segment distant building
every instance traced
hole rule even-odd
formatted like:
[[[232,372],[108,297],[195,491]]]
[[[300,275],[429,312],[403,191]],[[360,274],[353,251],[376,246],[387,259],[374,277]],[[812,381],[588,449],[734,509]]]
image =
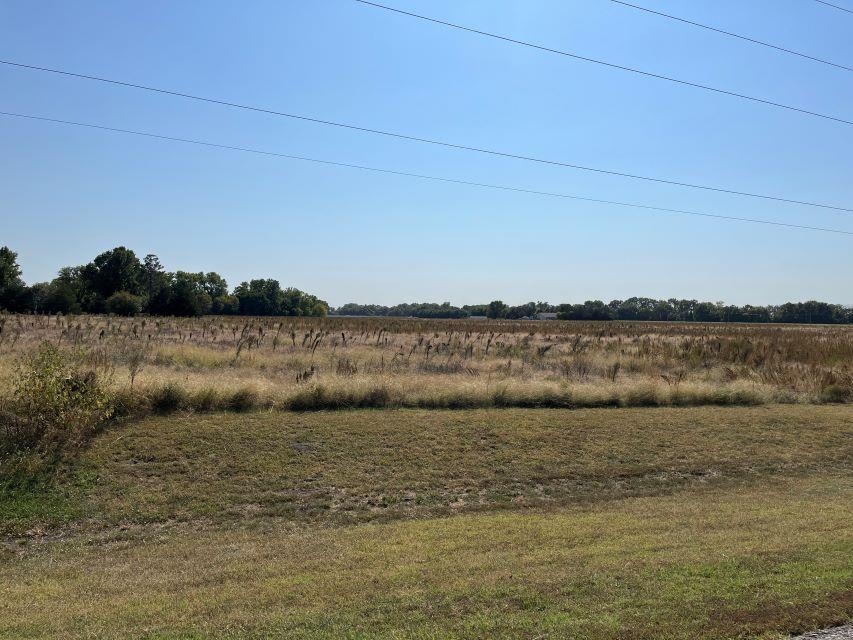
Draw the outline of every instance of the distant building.
[[[540,320],[557,320],[557,312],[541,312],[536,314],[535,319]]]
[[[469,320],[474,320],[479,321],[488,319],[487,316],[483,315],[473,315],[468,317]]]

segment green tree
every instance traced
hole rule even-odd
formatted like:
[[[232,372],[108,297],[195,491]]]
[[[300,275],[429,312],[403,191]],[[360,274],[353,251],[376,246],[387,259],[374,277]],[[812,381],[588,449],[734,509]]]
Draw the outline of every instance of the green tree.
[[[248,282],[243,282],[235,289],[234,294],[239,300],[240,313],[244,315],[277,315],[281,314],[282,301],[284,294],[278,281],[273,279],[254,279]]]
[[[202,275],[201,281],[201,285],[205,293],[206,293],[213,299],[228,295],[228,288],[226,280],[216,272],[209,272]]]
[[[235,315],[239,313],[239,299],[235,296],[226,294],[215,298],[212,300],[211,313],[218,315]]]
[[[6,246],[0,247],[0,309],[18,310],[21,305],[23,296],[26,290],[26,286],[21,276],[21,270],[17,262],[17,254]]]
[[[486,314],[488,318],[504,318],[508,311],[509,307],[502,300],[496,300],[489,303]]]
[[[60,278],[55,278],[48,286],[46,294],[42,302],[42,310],[47,313],[79,313],[81,309],[73,286]]]
[[[155,254],[149,254],[145,256],[142,266],[142,278],[145,289],[145,293],[147,298],[146,305],[149,311],[152,303],[163,288],[168,284],[164,268]]]
[[[109,297],[106,301],[106,308],[109,313],[124,316],[131,316],[136,315],[142,311],[142,298],[126,291],[118,291]]]
[[[134,252],[125,247],[117,247],[99,255],[91,262],[81,269],[81,275],[88,290],[85,305],[89,311],[100,311],[105,300],[118,291],[126,291],[131,294],[138,296],[145,292],[142,265]]]

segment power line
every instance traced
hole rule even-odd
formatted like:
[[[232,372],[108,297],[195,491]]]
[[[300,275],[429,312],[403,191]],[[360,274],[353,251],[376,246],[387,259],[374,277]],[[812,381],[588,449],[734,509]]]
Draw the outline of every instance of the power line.
[[[846,119],[785,104],[762,98],[727,90],[695,82],[680,79],[635,68],[608,62],[516,39],[438,19],[406,11],[366,0],[354,0],[362,4],[445,26],[519,45],[575,59],[670,82],[767,105],[829,120],[848,125],[853,125],[853,120]]]
[[[665,178],[660,178],[566,162],[432,139],[322,119],[310,116],[285,112],[201,96],[145,85],[56,69],[25,64],[1,59],[0,63],[17,68],[50,73],[142,90],[223,106],[308,122],[410,141],[524,161],[656,183],[721,193],[813,207],[853,214],[852,208],[793,199],[770,195],[686,182]]]
[[[824,0],[814,0],[817,2],[824,5],[843,11],[849,13],[853,13],[853,10],[837,5],[831,3]]]
[[[669,14],[657,11],[621,0],[610,0],[611,2],[652,14],[701,28],[749,42],[813,61],[848,71],[853,71],[853,67],[850,67],[783,47],[766,42],[753,38],[714,27]]]
[[[211,148],[242,152],[319,164],[447,183],[512,192],[573,200],[682,215],[687,215],[739,222],[760,224],[846,235],[853,235],[853,231],[804,225],[702,212],[593,198],[573,195],[463,180],[334,161],[251,148],[171,136],[94,124],[9,112],[0,112],[0,116],[12,117],[132,135]]]

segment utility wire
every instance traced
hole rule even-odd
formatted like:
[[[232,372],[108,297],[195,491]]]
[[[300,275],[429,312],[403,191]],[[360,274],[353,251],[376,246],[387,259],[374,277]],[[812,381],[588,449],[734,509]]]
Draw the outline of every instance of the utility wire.
[[[190,94],[161,88],[56,69],[31,65],[0,59],[0,64],[18,68],[55,74],[105,83],[137,89],[208,103],[324,125],[427,144],[547,165],[556,166],[656,183],[721,193],[813,207],[849,213],[853,213],[852,208],[750,192],[637,174],[548,159],[420,137],[385,130],[375,129],[303,115],[290,113]]]
[[[824,0],[814,0],[817,2],[824,5],[843,11],[849,13],[853,13],[853,10],[837,5],[831,3]]]
[[[611,2],[659,16],[722,34],[789,54],[848,71],[853,71],[853,67],[848,66],[806,54],[746,36],[721,29],[665,13],[654,10],[622,0],[610,0]]]
[[[781,103],[770,100],[664,75],[580,55],[488,32],[446,21],[406,11],[367,0],[354,0],[362,4],[445,26],[519,45],[575,59],[641,75],[742,99],[837,122],[848,125],[853,125],[853,120],[850,120]]]
[[[18,113],[0,111],[0,116],[12,117],[132,135],[211,148],[249,153],[326,165],[447,183],[512,192],[641,209],[651,211],[694,216],[746,223],[751,223],[847,235],[853,236],[853,231],[787,223],[776,221],[740,217],[616,201],[500,185],[435,176],[308,157],[239,146],[229,145],[106,126]]]

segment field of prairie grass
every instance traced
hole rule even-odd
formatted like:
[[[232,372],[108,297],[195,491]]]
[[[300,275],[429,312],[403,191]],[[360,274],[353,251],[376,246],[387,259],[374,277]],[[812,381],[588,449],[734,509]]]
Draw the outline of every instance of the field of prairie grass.
[[[265,318],[207,317],[202,319],[20,316],[0,317],[0,384],[12,376],[16,359],[46,341],[64,349],[108,378],[120,394],[121,405],[129,414],[185,408],[203,409],[395,407],[450,408],[501,406],[563,407],[703,405],[842,402],[853,398],[853,327],[835,326],[437,320],[398,318]]]
[[[0,398],[12,395],[20,364],[47,342],[108,389],[117,413],[31,478],[0,482],[0,638],[506,638],[649,639],[778,638],[853,620],[853,329],[843,327],[613,323],[431,321],[385,318],[204,318],[200,319],[6,316],[0,336]]]

